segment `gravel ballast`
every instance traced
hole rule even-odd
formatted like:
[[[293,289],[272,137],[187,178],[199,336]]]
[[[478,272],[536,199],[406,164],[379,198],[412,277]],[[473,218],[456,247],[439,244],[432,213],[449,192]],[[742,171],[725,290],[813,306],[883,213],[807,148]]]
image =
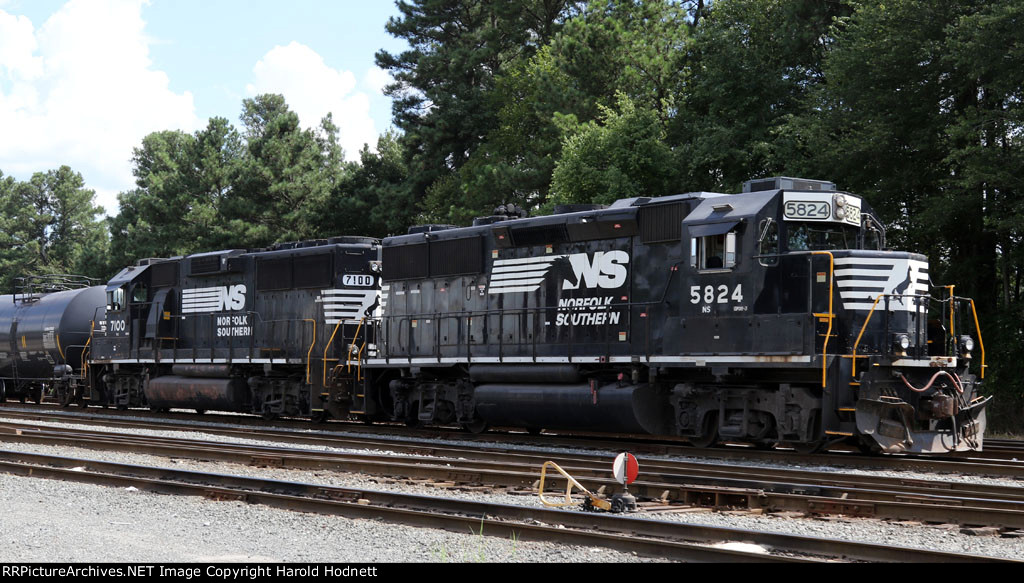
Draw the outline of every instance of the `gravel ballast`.
[[[197,497],[159,495],[136,490],[13,476],[0,474],[0,503],[5,508],[0,526],[0,562],[297,562],[636,562],[650,559],[602,549],[506,539],[389,524],[378,521],[292,512],[238,502],[216,502]]]
[[[633,561],[645,559],[609,551],[449,533],[366,521],[283,511],[236,502],[216,502],[200,498],[164,496],[122,489],[0,475],[0,498],[6,510],[0,525],[0,561],[262,561],[509,561],[520,562]],[[1024,557],[1024,539],[969,536],[954,528],[938,528],[860,519],[826,520],[708,512],[656,515],[657,519],[868,542],[1012,558]],[[452,491],[358,474],[266,468],[83,449],[22,444],[2,444],[2,449],[294,481],[352,488],[451,497],[492,502],[541,506],[536,497]],[[198,433],[187,437],[215,441],[245,441]],[[147,433],[186,437],[178,432],[143,431]],[[910,477],[904,472],[863,472]],[[948,480],[948,475],[923,474],[931,479]],[[1013,480],[994,481],[1019,485]],[[136,432],[117,428],[118,433]]]

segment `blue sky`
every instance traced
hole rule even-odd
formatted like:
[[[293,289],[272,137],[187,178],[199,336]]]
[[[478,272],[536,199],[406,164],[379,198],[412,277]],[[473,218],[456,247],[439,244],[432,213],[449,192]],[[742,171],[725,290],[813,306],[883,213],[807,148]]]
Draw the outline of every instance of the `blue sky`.
[[[381,49],[399,53],[406,45],[383,30],[389,17],[399,14],[392,0],[303,0],[0,0],[0,172],[22,179],[65,163],[83,175],[109,213],[116,214],[116,193],[132,188],[131,151],[148,132],[166,129],[197,130],[212,116],[226,117],[237,126],[242,99],[264,92],[282,93],[306,126],[313,126],[329,110],[342,131],[340,140],[351,160],[364,142],[373,146],[377,136],[390,127],[390,101],[380,91],[389,78],[374,65],[374,53]]]

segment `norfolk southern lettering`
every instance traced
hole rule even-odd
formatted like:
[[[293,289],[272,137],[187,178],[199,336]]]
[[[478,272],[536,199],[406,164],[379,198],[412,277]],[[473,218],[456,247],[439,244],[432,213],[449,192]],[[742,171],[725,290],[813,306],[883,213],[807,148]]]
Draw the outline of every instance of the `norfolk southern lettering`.
[[[616,311],[612,303],[614,299],[611,295],[603,297],[575,298],[564,298],[559,300],[559,311],[555,322],[555,326],[579,326],[616,325],[620,323],[622,312]]]
[[[251,336],[252,332],[252,328],[249,324],[249,315],[239,315],[235,316],[217,316],[217,337],[228,337]]]

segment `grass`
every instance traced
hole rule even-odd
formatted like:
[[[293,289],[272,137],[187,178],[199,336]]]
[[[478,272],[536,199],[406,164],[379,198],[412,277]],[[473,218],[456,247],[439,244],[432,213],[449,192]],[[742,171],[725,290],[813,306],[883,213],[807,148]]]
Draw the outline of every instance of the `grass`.
[[[434,560],[441,563],[458,562],[467,563],[471,562],[486,563],[496,560],[494,557],[488,556],[486,540],[483,534],[483,520],[482,518],[479,530],[470,528],[470,532],[475,538],[476,548],[457,555],[449,550],[447,546],[443,545],[431,549],[431,555]],[[518,553],[519,535],[513,532],[510,538],[512,545],[510,556],[497,559],[503,562],[514,562]]]

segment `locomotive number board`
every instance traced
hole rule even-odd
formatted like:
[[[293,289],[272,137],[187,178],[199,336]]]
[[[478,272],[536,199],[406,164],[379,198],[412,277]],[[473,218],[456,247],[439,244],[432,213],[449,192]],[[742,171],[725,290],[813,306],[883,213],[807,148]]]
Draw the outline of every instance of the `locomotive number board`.
[[[837,222],[859,226],[860,220],[861,200],[857,197],[846,194],[831,194],[808,192],[784,192],[783,209],[784,219],[790,221],[822,221]]]

